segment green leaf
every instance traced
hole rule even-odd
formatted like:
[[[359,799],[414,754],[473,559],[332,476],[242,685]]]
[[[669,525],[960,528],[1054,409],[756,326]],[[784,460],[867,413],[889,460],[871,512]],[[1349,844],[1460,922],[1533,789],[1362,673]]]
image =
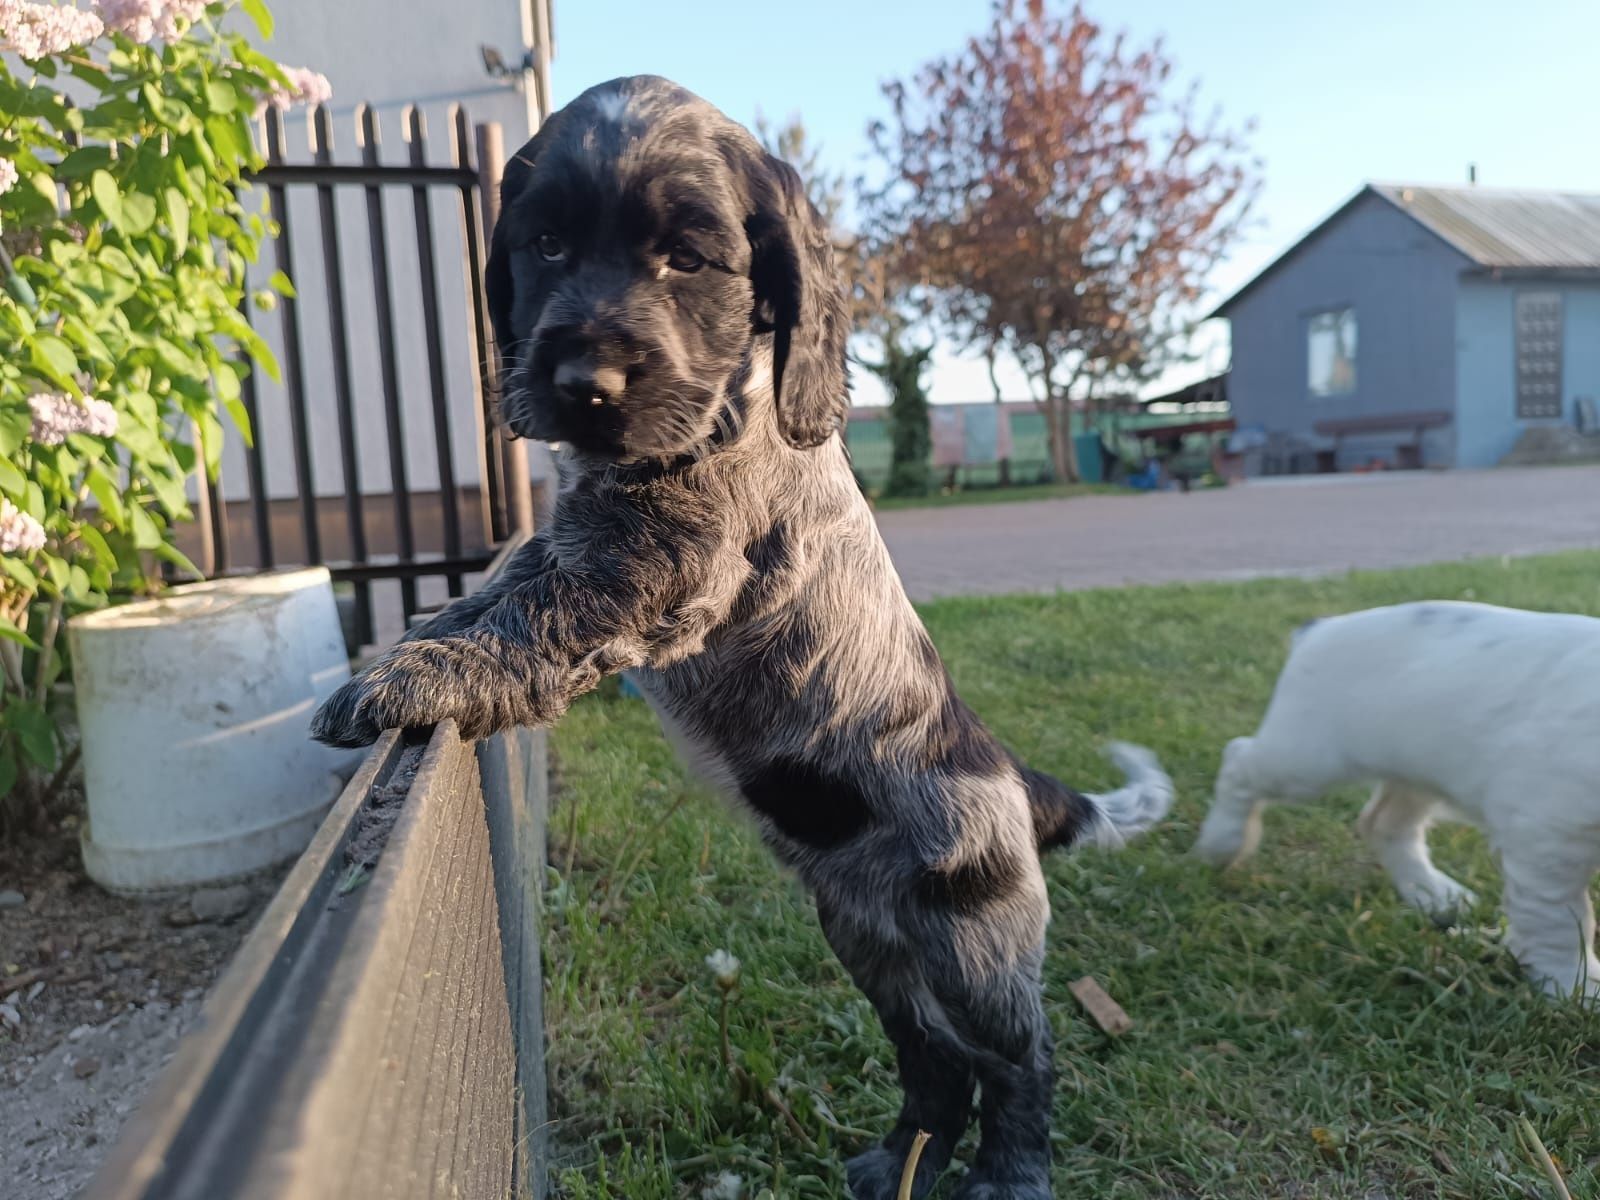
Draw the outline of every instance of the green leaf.
[[[17,496],[22,494],[25,490],[27,481],[21,470],[10,461],[8,457],[0,458],[0,490],[10,495]]]
[[[254,447],[253,432],[247,410],[238,396],[223,398],[223,404],[237,430],[238,430],[246,447]]]
[[[163,541],[151,548],[156,557],[177,567],[181,570],[197,578],[204,578],[203,572],[177,548],[169,543]]]
[[[30,359],[32,366],[52,381],[76,395],[80,393],[74,375],[78,368],[77,359],[70,346],[63,340],[53,335],[39,335],[33,339],[30,348]]]
[[[5,724],[15,734],[24,754],[38,766],[45,769],[53,767],[56,761],[56,745],[54,724],[42,706],[33,702],[12,702],[5,711]]]
[[[90,492],[99,503],[103,515],[119,530],[128,523],[128,516],[122,506],[122,496],[118,495],[117,487],[100,467],[90,467],[86,480],[90,486]],[[92,526],[82,526],[78,532],[87,538]],[[97,539],[100,531],[94,531],[94,535]]]
[[[182,258],[187,248],[191,212],[188,202],[177,188],[169,187],[163,193],[166,206],[168,224],[174,243],[174,257]]]
[[[149,513],[137,504],[129,507],[130,527],[136,549],[155,551],[164,544],[161,531]]]
[[[0,638],[14,642],[35,650],[39,649],[38,644],[20,628],[8,618],[0,615]]]
[[[273,19],[263,0],[241,0],[240,7],[254,22],[264,40],[271,40],[273,35],[274,23]]]
[[[76,149],[69,153],[56,168],[57,177],[64,180],[75,180],[107,167],[112,161],[109,149],[102,145],[91,145]]]
[[[77,535],[99,565],[114,570],[117,565],[117,558],[103,534],[91,524],[84,523],[77,528]]]
[[[288,276],[281,270],[275,270],[269,278],[268,285],[281,296],[293,299],[297,294]]]
[[[157,214],[157,204],[155,198],[143,193],[131,193],[122,197],[123,224],[121,227],[124,232],[137,236],[148,232],[154,224]]]
[[[212,111],[225,114],[234,112],[238,106],[238,96],[235,89],[224,81],[213,80],[206,82],[205,91],[208,105]]]
[[[65,591],[70,581],[70,568],[67,562],[56,555],[45,553],[42,557],[50,582],[60,591]]]
[[[0,555],[0,570],[16,582],[25,591],[32,592],[38,589],[38,577],[28,565],[18,558],[8,555]]]
[[[123,217],[121,197],[115,181],[109,173],[102,169],[97,169],[91,174],[90,185],[91,193],[103,216],[114,226],[120,230],[123,226]]]

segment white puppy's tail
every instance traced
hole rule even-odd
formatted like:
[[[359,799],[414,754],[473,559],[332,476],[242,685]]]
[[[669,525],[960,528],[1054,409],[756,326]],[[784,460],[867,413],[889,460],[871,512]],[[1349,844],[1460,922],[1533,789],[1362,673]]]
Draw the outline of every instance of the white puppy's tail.
[[[1127,776],[1126,784],[1114,792],[1086,797],[1097,811],[1094,821],[1084,832],[1081,843],[1107,850],[1119,850],[1128,839],[1144,834],[1166,816],[1174,803],[1175,795],[1173,784],[1154,753],[1145,747],[1123,742],[1113,742],[1106,749],[1107,755]]]
[[[1172,782],[1151,750],[1119,741],[1106,747],[1107,756],[1128,776],[1124,787],[1103,795],[1087,795],[1072,790],[1046,774],[1022,766],[1021,773],[1028,792],[1039,849],[1089,844],[1104,849],[1119,849],[1128,839],[1146,832],[1166,815],[1175,799]]]

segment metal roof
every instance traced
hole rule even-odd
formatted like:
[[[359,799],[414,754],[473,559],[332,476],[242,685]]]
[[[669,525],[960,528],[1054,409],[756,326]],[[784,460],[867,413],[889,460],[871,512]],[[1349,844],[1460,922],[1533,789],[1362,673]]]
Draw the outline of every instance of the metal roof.
[[[1373,184],[1372,189],[1484,268],[1576,270],[1600,269],[1600,193],[1584,193],[1484,188],[1477,186],[1451,187]]]
[[[1476,185],[1452,186],[1368,183],[1209,313],[1218,317],[1367,195],[1375,196],[1391,204],[1471,261],[1478,269],[1526,272],[1600,272],[1600,193],[1488,188]]]

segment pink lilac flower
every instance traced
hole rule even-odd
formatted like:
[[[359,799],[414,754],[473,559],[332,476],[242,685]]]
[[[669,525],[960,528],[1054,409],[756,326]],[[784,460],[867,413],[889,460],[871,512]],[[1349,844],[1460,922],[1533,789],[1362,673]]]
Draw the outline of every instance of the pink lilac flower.
[[[122,33],[137,43],[146,43],[156,38],[157,24],[165,7],[165,0],[99,0],[97,7],[104,23],[109,30]]]
[[[158,37],[169,43],[181,37],[183,30],[178,23],[192,24],[204,15],[207,0],[98,0],[98,9],[107,28],[124,34],[137,43],[146,43]]]
[[[15,164],[9,159],[0,156],[0,194],[4,194],[12,188],[18,180],[19,174]]]
[[[33,419],[30,436],[33,441],[45,445],[61,445],[71,433],[85,433],[93,436],[108,437],[115,435],[118,425],[117,413],[109,403],[93,398],[85,398],[81,405],[66,393],[38,393],[28,397]]]
[[[32,553],[43,549],[46,541],[46,534],[42,525],[30,515],[17,509],[9,499],[0,498],[0,553],[12,554],[21,553]]]
[[[180,37],[182,32],[177,23],[180,19],[187,24],[193,24],[204,15],[208,0],[166,0],[158,23],[158,33],[163,40],[170,42]]]
[[[100,16],[69,4],[61,5],[34,3],[29,0],[0,0],[0,51],[11,51],[26,60],[36,60],[61,53],[96,39],[105,31]]]
[[[331,85],[326,76],[305,67],[281,66],[289,82],[289,86],[275,85],[269,95],[266,102],[279,111],[285,111],[298,102],[313,106],[326,102],[332,95]]]

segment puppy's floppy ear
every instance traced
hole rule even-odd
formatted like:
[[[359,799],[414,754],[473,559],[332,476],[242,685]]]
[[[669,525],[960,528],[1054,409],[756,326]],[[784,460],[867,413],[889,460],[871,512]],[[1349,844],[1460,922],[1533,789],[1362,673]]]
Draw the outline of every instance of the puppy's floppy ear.
[[[515,153],[504,168],[500,188],[500,215],[493,230],[485,269],[485,299],[497,345],[503,349],[517,340],[512,325],[514,290],[511,267],[512,253],[516,232],[513,205],[524,189],[541,150],[549,141],[562,115],[558,112],[543,124],[537,134]]]
[[[762,177],[755,182],[756,211],[746,225],[752,248],[751,278],[755,297],[754,323],[758,332],[773,332],[773,373],[780,431],[791,445],[806,449],[822,444],[840,427],[848,411],[847,341],[850,330],[849,313],[834,250],[826,224],[807,197],[796,171],[772,155],[762,155],[753,170]]]

